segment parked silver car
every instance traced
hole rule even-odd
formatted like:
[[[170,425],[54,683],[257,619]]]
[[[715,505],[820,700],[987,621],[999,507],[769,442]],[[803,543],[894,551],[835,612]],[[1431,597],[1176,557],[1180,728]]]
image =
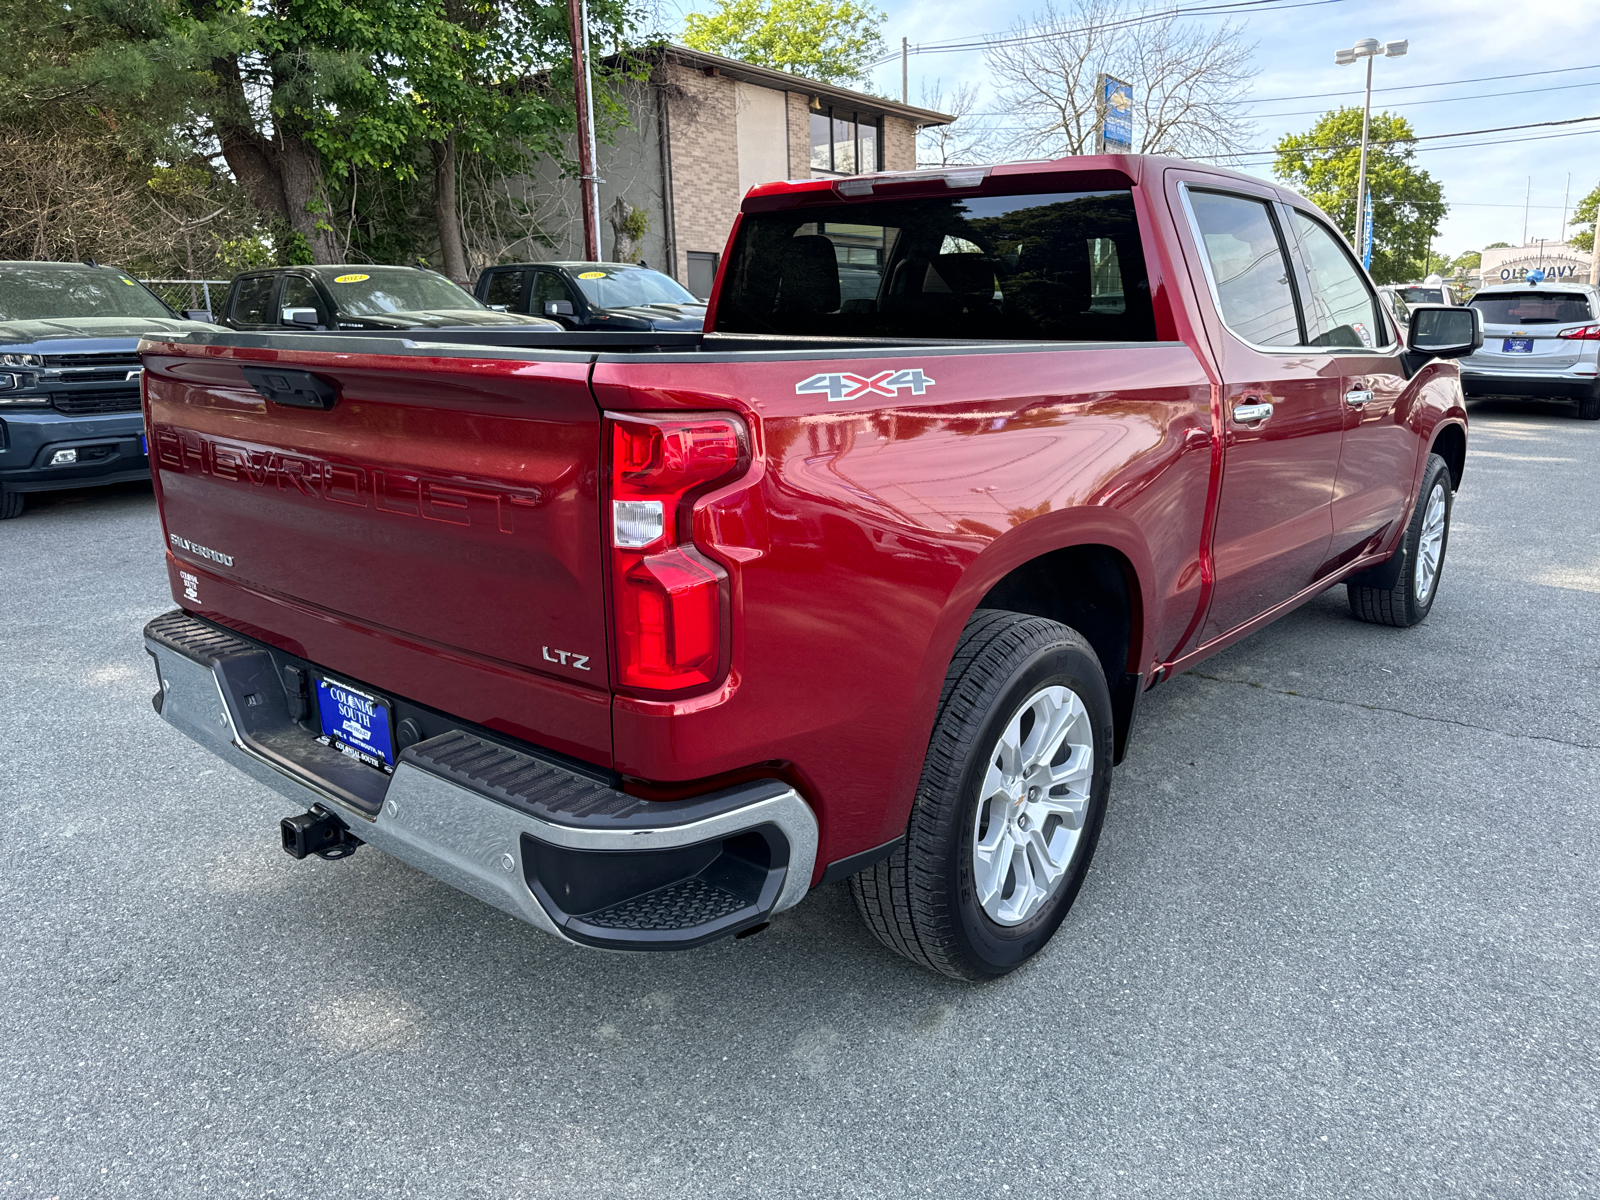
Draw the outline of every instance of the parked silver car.
[[[1484,287],[1468,303],[1483,313],[1484,345],[1477,353],[1459,361],[1466,396],[1529,399],[1571,399],[1577,401],[1580,419],[1600,420],[1600,292],[1590,285],[1522,283]]]

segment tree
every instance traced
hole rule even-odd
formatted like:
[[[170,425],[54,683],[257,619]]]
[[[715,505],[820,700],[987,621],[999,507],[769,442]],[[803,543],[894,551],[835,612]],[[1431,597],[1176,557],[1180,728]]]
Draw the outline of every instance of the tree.
[[[1592,190],[1579,201],[1572,215],[1569,227],[1587,225],[1588,229],[1569,234],[1568,240],[1571,245],[1585,252],[1593,252],[1597,219],[1600,214],[1600,183]]]
[[[1371,116],[1366,181],[1372,204],[1373,251],[1370,272],[1377,282],[1401,282],[1415,277],[1429,255],[1429,246],[1447,209],[1441,187],[1427,172],[1413,165],[1415,134],[1406,119],[1379,112]],[[1275,175],[1319,205],[1353,239],[1355,229],[1362,121],[1362,109],[1351,106],[1327,113],[1305,134],[1283,136],[1276,145]]]
[[[1094,153],[1103,104],[1098,92],[1098,75],[1103,72],[1133,86],[1134,152],[1201,157],[1241,150],[1250,130],[1239,115],[1242,96],[1258,70],[1249,64],[1254,47],[1241,41],[1242,27],[1228,21],[1210,30],[1152,10],[1131,13],[1113,0],[1068,0],[1064,9],[1049,1],[1031,20],[1015,24],[1007,34],[990,40],[984,55],[1003,109],[1015,118],[1005,151],[1020,158]]]
[[[917,165],[943,167],[976,163],[992,159],[994,155],[987,151],[994,137],[986,126],[970,120],[979,98],[979,87],[969,83],[960,84],[947,98],[940,80],[930,85],[923,83],[920,100],[921,107],[951,115],[954,119],[950,124],[923,128],[918,131]]]
[[[872,5],[852,0],[719,0],[712,14],[691,13],[686,16],[682,41],[685,46],[839,85],[863,81],[872,60],[884,52],[880,30],[886,14]]]

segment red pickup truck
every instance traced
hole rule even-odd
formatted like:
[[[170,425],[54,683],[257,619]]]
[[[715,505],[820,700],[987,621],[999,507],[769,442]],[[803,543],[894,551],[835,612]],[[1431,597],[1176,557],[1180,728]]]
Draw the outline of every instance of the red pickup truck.
[[[1330,221],[1306,200],[1258,180],[1181,161],[1113,156],[779,184],[752,189],[732,230],[703,333],[571,334],[483,331],[421,336],[195,334],[143,343],[145,411],[176,610],[149,622],[161,717],[308,810],[281,823],[285,849],[334,859],[369,843],[560,938],[612,949],[681,948],[755,931],[818,885],[845,878],[875,935],[911,960],[958,978],[985,979],[1018,967],[1052,936],[1081,887],[1142,693],[1341,581],[1357,619],[1407,626],[1434,604],[1467,438],[1456,358],[1482,343],[1474,310],[1420,306],[1399,330]]]

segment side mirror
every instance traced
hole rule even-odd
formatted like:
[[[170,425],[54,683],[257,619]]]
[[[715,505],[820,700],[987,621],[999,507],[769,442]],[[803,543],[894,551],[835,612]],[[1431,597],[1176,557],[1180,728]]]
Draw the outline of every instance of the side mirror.
[[[320,327],[321,323],[317,310],[313,308],[284,308],[281,313],[283,322],[300,326],[311,327]]]
[[[210,323],[214,320],[209,310],[184,310],[183,315],[186,320]]]
[[[557,301],[545,301],[543,307],[544,315],[549,316],[572,316],[574,312],[574,307],[571,301],[555,300]]]
[[[1477,309],[1435,304],[1411,305],[1404,359],[1407,375],[1413,374],[1427,362],[1436,358],[1459,358],[1469,356],[1481,348],[1484,340],[1482,311]]]

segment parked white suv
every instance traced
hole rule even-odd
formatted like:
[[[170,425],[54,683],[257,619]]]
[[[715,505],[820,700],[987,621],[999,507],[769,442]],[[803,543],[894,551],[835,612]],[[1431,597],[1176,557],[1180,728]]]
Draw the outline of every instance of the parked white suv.
[[[1461,378],[1467,397],[1577,400],[1580,419],[1600,420],[1600,292],[1588,285],[1523,283],[1484,287],[1468,303],[1483,313],[1484,344],[1477,353],[1460,361]]]

